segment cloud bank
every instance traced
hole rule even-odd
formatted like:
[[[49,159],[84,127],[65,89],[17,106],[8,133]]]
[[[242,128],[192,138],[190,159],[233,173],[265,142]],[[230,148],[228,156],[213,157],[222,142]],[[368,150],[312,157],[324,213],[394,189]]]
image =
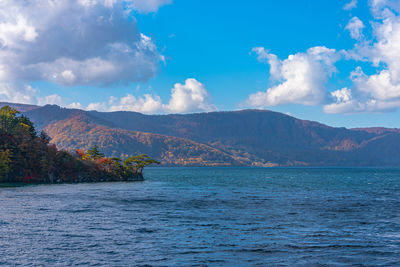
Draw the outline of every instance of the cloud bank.
[[[206,89],[205,85],[195,79],[191,78],[186,80],[184,84],[176,83],[171,90],[171,96],[169,101],[167,104],[163,104],[161,98],[157,95],[146,94],[140,97],[136,97],[131,94],[127,94],[126,96],[119,99],[115,97],[111,97],[107,103],[92,103],[85,107],[78,103],[74,103],[68,106],[71,108],[76,108],[89,110],[110,111],[131,111],[150,114],[155,113],[182,113],[205,112],[218,110],[212,102],[210,95]]]
[[[159,64],[163,59],[152,40],[139,31],[136,20],[131,14],[133,9],[145,13],[157,11],[160,6],[171,2],[165,0],[31,0],[1,0],[0,5],[0,83],[3,100],[6,95],[8,100],[15,99],[21,102],[22,98],[17,97],[26,93],[25,85],[20,84],[38,81],[45,81],[67,86],[85,85],[98,86],[108,86],[116,84],[145,81],[155,76]]]
[[[399,14],[400,8],[400,1],[395,1],[375,0],[371,2],[371,11],[375,18],[372,42],[363,36],[359,36],[359,40],[354,49],[350,53],[354,59],[362,59],[371,62],[372,66],[376,67],[377,73],[369,76],[364,73],[361,67],[358,67],[349,75],[354,84],[352,89],[343,89],[333,92],[332,95],[334,102],[324,107],[324,111],[330,113],[378,112],[392,111],[400,107],[400,18]],[[337,95],[346,90],[347,97],[343,98],[337,97]]]
[[[264,92],[260,92],[250,95],[246,102],[249,106],[256,107],[275,106],[285,104],[293,104],[316,105],[323,103],[325,98],[325,84],[333,72],[337,71],[334,64],[339,58],[338,53],[333,49],[329,49],[325,47],[315,47],[308,49],[306,53],[298,53],[290,56],[284,60],[279,60],[277,56],[273,54],[269,54],[263,47],[257,47],[252,50],[258,55],[258,61],[266,61],[270,66],[270,77],[279,84],[269,88]]]
[[[356,42],[353,49],[346,51],[338,51],[324,47],[311,47],[307,52],[290,55],[286,60],[279,60],[276,55],[268,53],[265,48],[257,47],[253,49],[259,61],[268,63],[270,67],[270,80],[276,84],[262,92],[258,92],[249,96],[246,101],[247,105],[260,108],[285,104],[324,105],[323,110],[328,113],[388,112],[400,108],[400,0],[370,0],[370,9],[374,19],[371,25],[373,32],[369,39],[364,35],[363,30],[366,26],[358,17],[351,18],[345,28]],[[359,66],[349,74],[352,84],[351,88],[332,89],[326,87],[327,81],[336,70],[335,63],[343,59],[367,62],[376,70],[376,74],[366,75],[360,66]],[[344,6],[344,10],[350,10],[357,7],[357,1],[353,0]]]

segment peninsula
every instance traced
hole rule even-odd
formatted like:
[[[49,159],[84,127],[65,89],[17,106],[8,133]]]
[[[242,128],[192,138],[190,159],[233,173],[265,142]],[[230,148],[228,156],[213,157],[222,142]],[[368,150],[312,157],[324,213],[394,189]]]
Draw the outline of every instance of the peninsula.
[[[96,145],[87,151],[77,149],[75,154],[62,150],[58,150],[55,144],[50,144],[50,137],[42,130],[38,135],[32,122],[24,115],[15,109],[5,105],[0,111],[0,183],[70,183],[93,182],[130,181],[139,181],[143,180],[143,167],[153,164],[159,164],[159,162],[143,154],[130,157],[123,160],[116,157],[108,158],[102,153]]]

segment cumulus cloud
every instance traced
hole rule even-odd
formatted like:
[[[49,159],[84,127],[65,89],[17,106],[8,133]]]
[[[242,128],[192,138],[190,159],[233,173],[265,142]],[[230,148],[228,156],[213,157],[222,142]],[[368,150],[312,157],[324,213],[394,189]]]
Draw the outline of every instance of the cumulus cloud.
[[[351,89],[343,88],[343,89],[332,92],[331,95],[334,100],[334,102],[323,107],[324,112],[328,113],[343,114],[360,113],[373,112],[383,112],[392,111],[400,106],[400,100],[393,99],[383,100],[376,99],[372,98],[364,98],[363,96],[357,97],[353,97]]]
[[[66,86],[86,85],[93,86],[108,86],[116,84],[146,81],[156,74],[160,61],[164,60],[151,38],[140,32],[135,19],[132,15],[132,9],[143,13],[156,12],[160,6],[171,3],[169,0],[31,0],[0,0],[0,101],[8,101],[37,104],[50,103],[62,103],[61,97],[50,96],[38,97],[38,89],[28,89],[31,82],[42,81],[55,83]]]
[[[137,98],[131,94],[127,94],[126,96],[121,98],[119,102],[117,102],[115,97],[110,98],[110,102],[111,106],[109,107],[109,111],[133,111],[143,113],[156,113],[160,111],[162,107],[162,103],[159,96],[153,96],[149,94],[146,94],[142,97]]]
[[[350,32],[350,36],[354,39],[361,39],[359,38],[363,37],[362,31],[365,27],[365,26],[361,20],[357,17],[353,17],[346,26],[345,29],[349,31]]]
[[[252,49],[253,52],[257,54],[257,58],[259,62],[269,63],[270,67],[270,75],[272,79],[276,80],[280,78],[281,76],[281,67],[282,63],[281,62],[276,55],[270,53],[263,47],[256,47]]]
[[[280,105],[285,104],[294,104],[315,105],[323,103],[326,94],[325,89],[325,84],[332,73],[336,71],[334,64],[339,58],[338,54],[335,50],[324,47],[315,47],[308,49],[306,53],[298,53],[290,56],[284,60],[279,60],[277,56],[269,53],[263,48],[258,47],[252,50],[258,55],[258,61],[266,61],[270,66],[270,70],[271,78],[279,83],[269,88],[265,91],[250,95],[245,104],[255,107],[263,107]]]
[[[64,106],[64,101],[62,97],[56,94],[52,94],[44,97],[38,97],[36,103],[36,104],[41,105],[52,104],[57,105]]]
[[[111,1],[68,0],[53,1],[34,0],[30,1],[18,0],[2,0],[0,4],[0,43],[2,47],[0,57],[1,74],[0,79],[33,81],[38,80],[54,82],[64,85],[106,85],[124,82],[145,81],[154,76],[159,62],[162,58],[151,39],[139,32],[136,21],[131,19],[124,8],[124,1]]]
[[[130,0],[134,9],[142,13],[158,12],[159,7],[172,3],[172,0]]]
[[[138,29],[136,21],[125,10],[126,1],[108,0],[62,0],[58,1],[46,0],[2,0],[0,4],[0,43],[1,47],[0,58],[0,81],[20,81],[24,80],[28,82],[37,80],[54,82],[64,85],[106,85],[139,81],[145,81],[154,76],[162,56],[158,52],[156,47],[150,38],[142,34]],[[154,1],[155,7],[158,1]]]
[[[204,111],[209,111],[216,110],[216,107],[212,103],[209,94],[204,85],[195,79],[187,79],[184,85],[179,83],[175,84],[171,94],[171,98],[168,104],[164,107],[166,111],[173,113],[182,113]]]
[[[107,107],[106,103],[96,102],[98,103],[91,103],[84,109],[91,111],[107,111]],[[78,106],[81,104],[79,103],[76,105]]]
[[[351,90],[346,88],[332,92],[331,95],[333,103],[324,106],[324,111],[327,113],[337,113],[382,112],[392,111],[400,107],[400,83],[392,83],[389,71],[383,70],[377,74],[369,76],[365,74],[359,66],[351,75],[357,96],[354,97]]]
[[[324,106],[324,112],[329,113],[348,113],[352,111],[352,110],[356,110],[357,103],[353,100],[351,90],[347,88],[343,88],[343,89],[335,91],[331,93],[331,96],[334,101],[333,103]]]
[[[6,83],[2,82],[0,85],[0,101],[10,102],[14,103],[31,104],[41,105],[50,104],[64,105],[64,102],[60,95],[54,94],[43,97],[38,96],[38,90],[29,85],[24,84],[20,83]]]
[[[36,90],[30,86],[24,85],[20,85],[2,82],[1,84],[0,82],[0,101],[13,102],[17,102],[25,104],[28,104],[37,103],[37,98],[35,97],[36,93]]]
[[[366,40],[362,35],[358,36],[359,41],[356,45],[355,49],[350,53],[354,59],[360,59],[371,62],[377,69],[377,74],[367,75],[362,71],[361,67],[357,67],[355,71],[352,72],[350,77],[353,82],[353,89],[350,91],[342,91],[343,89],[332,93],[333,102],[323,108],[328,113],[380,112],[396,110],[400,105],[400,16],[397,15],[400,8],[400,1],[374,0],[371,3],[371,9],[376,21],[374,22],[373,41]],[[342,93],[346,92],[349,97],[345,98],[337,97]]]
[[[38,34],[33,26],[29,25],[24,17],[20,15],[17,15],[14,22],[12,23],[6,21],[0,24],[0,39],[2,42],[3,46],[12,46],[17,47],[20,41],[31,42],[35,40]]]
[[[74,102],[72,103],[68,105],[67,104],[67,108],[76,109],[85,109],[85,107],[81,104],[78,102]]]
[[[358,3],[358,0],[351,0],[351,1],[345,4],[343,8],[345,10],[350,10],[356,8]]]
[[[372,13],[375,18],[379,18],[380,19],[393,15],[393,11],[399,13],[400,11],[400,1],[398,0],[371,0],[370,3]]]
[[[387,110],[382,108],[382,103],[377,101],[373,99],[366,99],[362,100],[357,98],[353,96],[352,90],[347,88],[342,88],[331,93],[331,96],[334,102],[324,106],[323,109],[325,113],[338,114],[338,113],[342,114],[346,114],[364,112],[369,112],[376,111],[376,109],[380,107],[382,111]]]
[[[375,36],[377,41],[369,51],[369,57],[376,66],[380,64],[387,66],[387,70],[389,71],[391,79],[393,83],[400,83],[400,16],[391,16],[384,19],[381,24],[377,24],[375,27]]]
[[[375,99],[387,101],[393,99],[400,99],[400,82],[393,82],[392,76],[388,70],[382,70],[377,74],[369,76],[365,75],[359,66],[352,74],[353,80],[357,88],[360,92],[365,93]]]
[[[205,85],[195,79],[191,78],[186,80],[184,84],[176,83],[171,90],[171,97],[168,104],[163,104],[161,98],[157,95],[146,94],[140,97],[136,97],[132,94],[128,94],[122,98],[110,97],[108,103],[104,102],[96,103],[90,103],[87,107],[83,107],[80,103],[74,103],[69,106],[71,108],[76,108],[89,110],[106,111],[131,111],[149,114],[160,113],[181,113],[204,112],[216,110],[216,106],[212,103],[210,95],[206,89]]]
[[[370,0],[369,4],[373,20],[370,25],[373,31],[372,36],[366,37],[363,32],[366,27],[358,17],[353,17],[348,23],[345,28],[356,42],[353,49],[338,51],[324,47],[315,47],[310,49],[305,53],[298,53],[291,55],[286,59],[282,60],[262,47],[252,48],[257,55],[257,60],[270,64],[270,80],[274,82],[273,86],[264,91],[250,95],[246,102],[247,105],[260,108],[285,104],[317,105],[327,103],[323,108],[325,112],[330,113],[381,112],[392,111],[400,107],[400,0]],[[346,59],[351,59],[357,61],[370,62],[377,72],[367,76],[359,66],[351,73],[350,78],[352,85],[348,88],[343,88],[329,93],[325,85],[332,73],[336,71],[335,64],[342,56]],[[349,1],[344,7],[346,11],[357,7],[357,0]]]

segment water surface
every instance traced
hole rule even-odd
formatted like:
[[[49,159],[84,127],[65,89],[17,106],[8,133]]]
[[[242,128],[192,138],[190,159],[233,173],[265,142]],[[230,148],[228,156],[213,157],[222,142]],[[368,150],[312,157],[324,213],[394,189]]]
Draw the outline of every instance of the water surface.
[[[118,183],[46,185],[11,188],[0,188],[0,265],[30,265],[135,266],[140,265],[163,266],[186,266],[190,265],[223,266],[400,266],[400,169],[318,169],[307,168],[285,169],[241,168],[152,168],[145,171],[146,182]]]

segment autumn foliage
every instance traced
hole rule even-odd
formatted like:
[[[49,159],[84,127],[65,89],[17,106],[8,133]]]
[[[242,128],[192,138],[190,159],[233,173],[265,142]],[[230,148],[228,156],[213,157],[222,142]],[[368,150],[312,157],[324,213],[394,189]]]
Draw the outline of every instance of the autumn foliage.
[[[142,173],[143,167],[153,164],[158,162],[145,155],[141,155],[126,159],[123,161],[118,158],[106,158],[102,152],[95,146],[87,151],[78,149],[74,155],[68,152],[56,149],[56,145],[50,144],[50,138],[45,132],[37,133],[31,121],[26,117],[8,106],[6,106],[0,109],[0,182],[15,183],[68,183],[85,182],[118,181],[138,180],[143,179]]]

